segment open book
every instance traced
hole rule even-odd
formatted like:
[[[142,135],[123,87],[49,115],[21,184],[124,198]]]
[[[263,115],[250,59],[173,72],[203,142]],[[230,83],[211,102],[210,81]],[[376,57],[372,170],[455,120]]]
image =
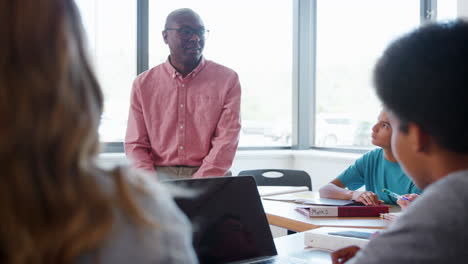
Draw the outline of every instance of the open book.
[[[259,193],[261,197],[284,194],[300,192],[305,192],[309,190],[307,186],[298,186],[300,187],[294,186],[257,186]]]
[[[268,200],[282,201],[291,202],[310,205],[336,206],[343,206],[354,205],[359,206],[364,204],[347,200],[328,199],[326,198],[320,198],[316,192],[308,191],[303,191],[301,192],[293,192],[286,194],[263,197],[263,199]]]

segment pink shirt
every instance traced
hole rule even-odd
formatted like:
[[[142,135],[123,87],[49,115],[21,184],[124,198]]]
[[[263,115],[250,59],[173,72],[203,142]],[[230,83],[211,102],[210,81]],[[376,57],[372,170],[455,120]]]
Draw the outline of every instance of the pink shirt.
[[[178,165],[201,166],[193,177],[223,176],[230,169],[238,144],[240,127],[240,108],[241,90],[238,75],[232,70],[216,63],[202,58],[200,64],[189,74],[185,78],[167,61],[139,75],[134,82],[131,94],[131,100],[125,144],[126,155],[133,160],[136,167],[154,171],[154,166],[173,166]]]

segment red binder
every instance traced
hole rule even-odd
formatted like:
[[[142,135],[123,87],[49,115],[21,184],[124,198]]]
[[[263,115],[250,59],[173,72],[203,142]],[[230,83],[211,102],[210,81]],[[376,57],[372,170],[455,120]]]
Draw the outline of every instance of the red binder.
[[[380,205],[378,206],[321,206],[299,207],[295,209],[295,210],[304,215],[311,217],[373,217],[378,217],[382,213],[389,213],[389,205]]]

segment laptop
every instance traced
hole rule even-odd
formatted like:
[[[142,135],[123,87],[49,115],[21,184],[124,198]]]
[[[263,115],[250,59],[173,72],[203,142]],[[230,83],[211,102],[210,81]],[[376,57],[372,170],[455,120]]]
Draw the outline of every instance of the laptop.
[[[278,256],[270,229],[262,204],[254,178],[250,176],[236,176],[234,177],[221,177],[162,181],[168,185],[175,185],[189,190],[193,190],[196,194],[192,197],[179,197],[175,199],[176,203],[192,222],[193,228],[193,245],[199,260],[200,264],[223,263],[313,263],[314,256],[308,256],[302,252],[296,255],[286,256]],[[320,258],[323,262],[323,254],[330,254],[322,251]],[[320,254],[316,250],[313,254]]]

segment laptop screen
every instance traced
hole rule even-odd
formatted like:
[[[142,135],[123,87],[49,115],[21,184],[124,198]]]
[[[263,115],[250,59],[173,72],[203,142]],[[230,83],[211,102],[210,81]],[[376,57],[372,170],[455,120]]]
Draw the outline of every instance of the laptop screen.
[[[223,263],[265,256],[273,256],[277,254],[271,233],[258,192],[254,179],[250,176],[238,176],[236,177],[224,177],[167,181],[164,184],[173,184],[188,189],[196,190],[198,193],[195,197],[175,199],[178,206],[186,214],[193,224],[193,244],[200,263]]]

